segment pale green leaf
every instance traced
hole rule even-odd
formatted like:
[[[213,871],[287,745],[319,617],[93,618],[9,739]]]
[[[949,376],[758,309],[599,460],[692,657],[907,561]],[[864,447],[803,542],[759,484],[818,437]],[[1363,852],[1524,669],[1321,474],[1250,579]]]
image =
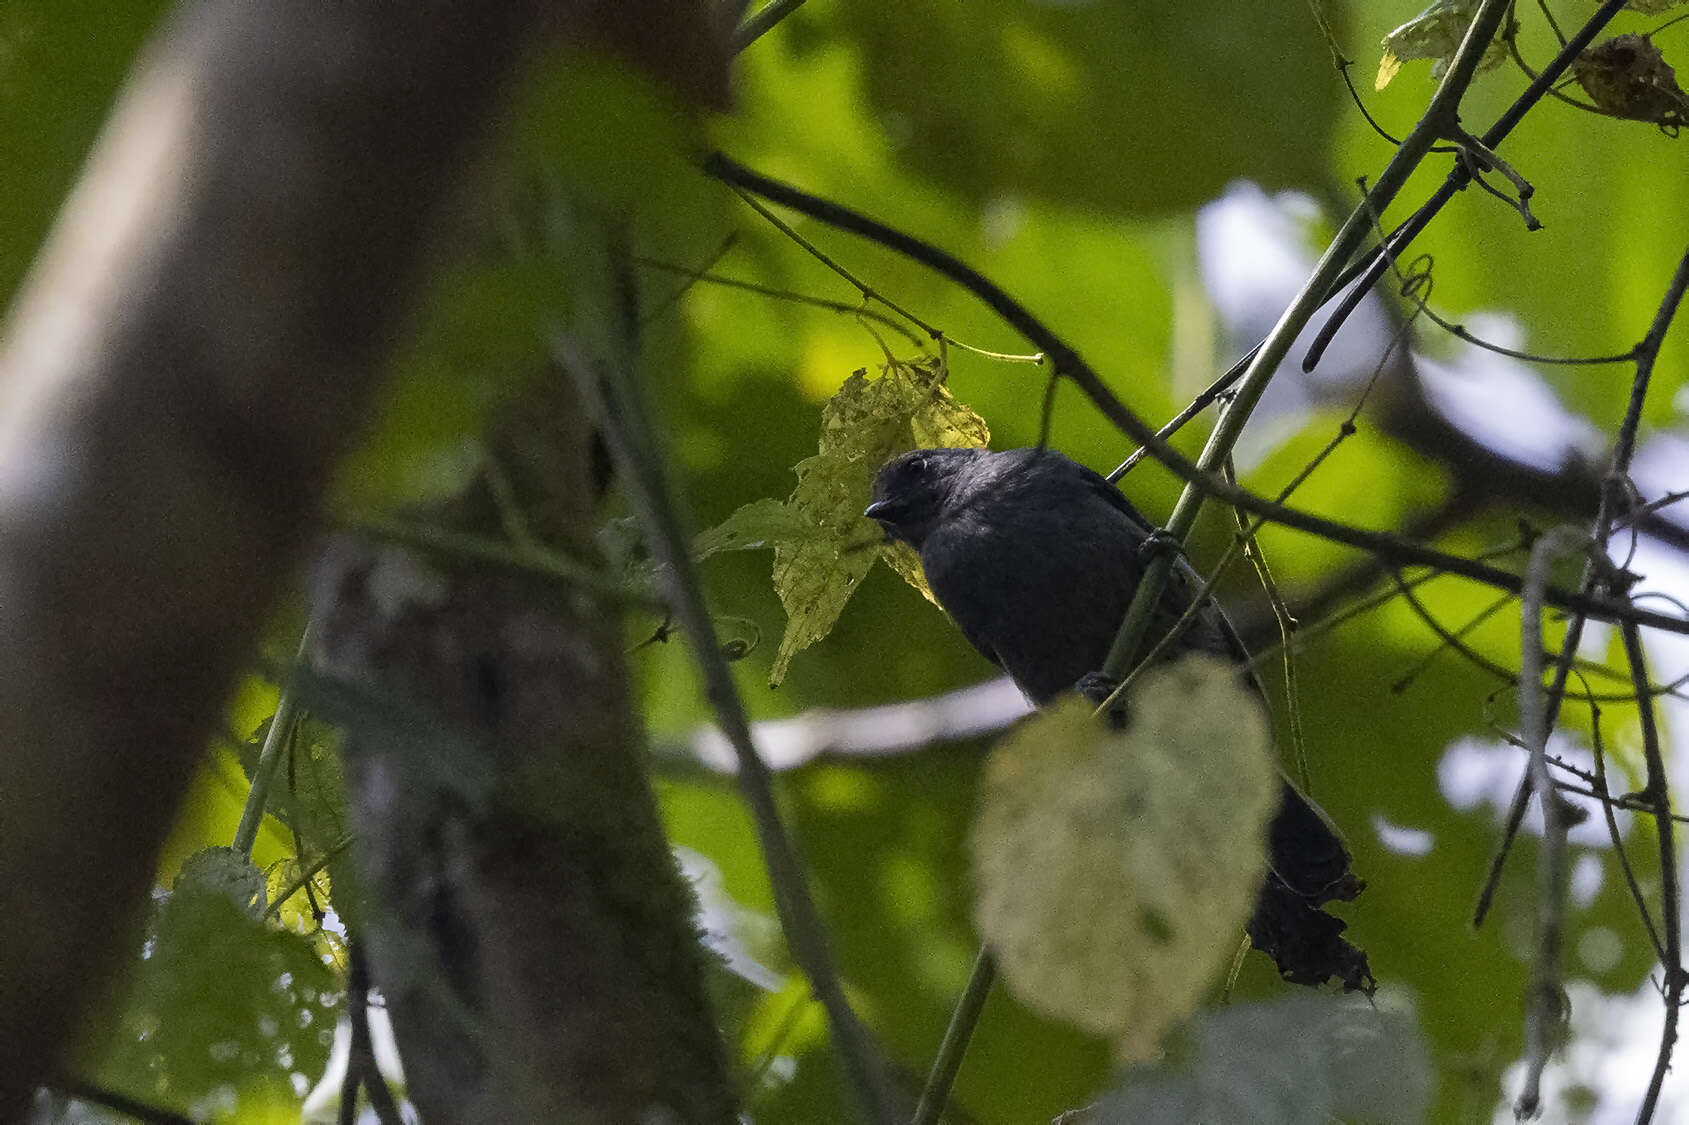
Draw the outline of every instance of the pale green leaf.
[[[873,476],[887,459],[908,449],[944,446],[983,446],[990,438],[984,419],[953,398],[945,384],[948,372],[941,359],[924,359],[913,362],[890,361],[872,381],[862,369],[853,373],[823,409],[818,454],[795,467],[800,483],[788,502],[813,520],[818,532],[801,541],[775,546],[774,583],[789,620],[770,673],[773,685],[782,681],[792,656],[830,633],[842,609],[875,560],[884,533],[862,514],[870,499]]]
[[[1265,873],[1267,825],[1276,808],[1279,786],[1265,716],[1234,668],[1209,656],[1193,655],[1147,673],[1129,698],[1130,721],[1124,731],[1107,728],[1083,699],[1069,698],[1017,728],[992,755],[971,840],[978,928],[998,959],[1008,990],[1028,1008],[1113,1039],[1123,1058],[1148,1058],[1163,1032],[1190,1013],[1235,952]]]
[[[891,568],[911,586],[930,602],[935,605],[939,604],[926,581],[918,553],[906,543],[898,542],[891,542],[884,545],[881,553],[882,557]]]
[[[245,1119],[238,1110],[278,1097],[294,1097],[293,1073],[317,1074],[326,1062],[340,1000],[333,973],[306,937],[270,926],[253,916],[249,896],[263,890],[263,876],[242,856],[224,847],[201,852],[185,863],[171,893],[159,903],[110,1050],[98,1069],[98,1082],[162,1105],[185,1108],[213,1096],[237,1100],[228,1107],[229,1119]]]

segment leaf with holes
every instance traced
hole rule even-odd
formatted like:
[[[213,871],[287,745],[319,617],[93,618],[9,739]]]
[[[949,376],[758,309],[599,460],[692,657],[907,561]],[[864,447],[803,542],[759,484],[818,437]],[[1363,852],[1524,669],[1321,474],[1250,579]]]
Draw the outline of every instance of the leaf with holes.
[[[1404,62],[1425,59],[1434,60],[1431,72],[1432,79],[1440,78],[1453,58],[1476,14],[1479,4],[1478,0],[1437,0],[1423,11],[1385,36],[1382,42],[1383,52],[1375,81],[1375,89],[1382,90],[1394,79]],[[1477,67],[1480,72],[1497,67],[1506,56],[1506,47],[1498,37],[1488,45]]]
[[[770,675],[771,687],[782,682],[793,656],[826,636],[877,557],[884,557],[902,577],[931,600],[913,551],[883,546],[883,532],[862,514],[869,502],[873,477],[888,458],[912,448],[985,446],[990,432],[981,416],[955,400],[945,384],[948,372],[942,359],[926,358],[907,362],[891,359],[872,380],[864,369],[854,372],[822,409],[818,453],[794,466],[800,482],[788,501],[760,500],[736,510],[725,522],[699,535],[693,549],[701,557],[725,550],[774,547],[773,581],[788,618]]]
[[[270,926],[254,915],[262,910],[264,877],[245,857],[226,848],[210,848],[186,861],[172,891],[159,902],[112,1048],[100,1067],[99,1082],[165,1105],[188,1107],[225,1089],[245,1107],[248,1095],[256,1106],[271,1098],[294,1096],[294,1073],[318,1074],[328,1059],[340,999],[333,973],[308,938]]]

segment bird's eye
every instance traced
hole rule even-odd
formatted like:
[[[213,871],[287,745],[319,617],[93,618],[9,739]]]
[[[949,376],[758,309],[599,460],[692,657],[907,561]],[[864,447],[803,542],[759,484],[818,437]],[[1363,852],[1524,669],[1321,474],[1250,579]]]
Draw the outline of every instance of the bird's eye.
[[[925,473],[927,466],[926,458],[921,457],[912,457],[906,464],[906,472],[912,476],[919,476]]]

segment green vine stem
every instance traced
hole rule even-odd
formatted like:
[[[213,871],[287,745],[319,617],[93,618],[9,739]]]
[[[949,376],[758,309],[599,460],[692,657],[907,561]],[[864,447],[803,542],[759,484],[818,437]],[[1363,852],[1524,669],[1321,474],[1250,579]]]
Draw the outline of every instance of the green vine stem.
[[[296,693],[284,683],[252,777],[250,789],[231,846],[233,850],[249,858],[263,818],[268,797],[281,757],[281,751],[287,744],[297,719],[298,711]],[[294,662],[295,667],[305,659],[310,636],[308,625],[301,638]]]

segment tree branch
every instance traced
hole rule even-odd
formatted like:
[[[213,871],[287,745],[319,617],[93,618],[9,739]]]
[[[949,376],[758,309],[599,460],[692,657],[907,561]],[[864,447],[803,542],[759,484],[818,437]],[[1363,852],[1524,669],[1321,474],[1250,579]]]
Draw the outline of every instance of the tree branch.
[[[1159,463],[1210,498],[1217,499],[1278,524],[1370,553],[1394,566],[1425,566],[1518,594],[1523,589],[1520,575],[1474,560],[1438,551],[1397,535],[1359,528],[1273,502],[1201,468],[1163,439],[1114,395],[1077,352],[1004,290],[946,252],[848,208],[771,179],[715,153],[705,159],[705,171],[712,176],[869,239],[925,264],[967,289],[994,310],[1051,359],[1056,374],[1073,379],[1101,413],[1127,437],[1146,448]],[[1581,610],[1600,620],[1626,621],[1689,636],[1689,619],[1638,608],[1624,601],[1550,586],[1544,591],[1546,604],[1560,609]],[[1346,273],[1336,281],[1345,285]]]

